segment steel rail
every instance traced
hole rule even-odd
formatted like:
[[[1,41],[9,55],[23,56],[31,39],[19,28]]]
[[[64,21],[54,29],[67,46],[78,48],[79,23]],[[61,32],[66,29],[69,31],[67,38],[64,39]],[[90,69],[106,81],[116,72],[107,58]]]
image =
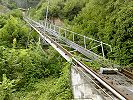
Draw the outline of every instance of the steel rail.
[[[113,85],[112,87],[109,83],[105,82],[105,80],[104,80],[95,72],[89,68],[84,64],[79,61],[73,57],[74,61],[76,61],[80,67],[81,67],[86,71],[97,80],[99,81],[97,82],[99,82],[105,87],[109,90],[116,96],[120,99],[123,100],[130,100],[126,98],[126,95],[125,97],[121,95],[125,95],[121,93],[114,88],[113,89]]]
[[[129,78],[133,79],[133,73],[132,73],[125,69],[122,69],[120,72]]]
[[[104,79],[103,79],[95,72],[86,66],[86,65],[79,61],[75,58],[74,58],[72,54],[65,49],[60,45],[51,39],[48,35],[42,33],[44,33],[44,32],[41,28],[34,26],[35,23],[27,21],[29,20],[24,18],[27,23],[29,23],[30,26],[38,32],[40,36],[44,39],[55,49],[68,61],[72,63],[72,62],[76,64],[78,66],[82,68],[93,77],[100,83],[110,91],[117,97],[122,100],[130,100],[129,98],[124,95],[124,94],[117,90],[117,88],[115,88],[108,83],[109,82],[104,81]]]

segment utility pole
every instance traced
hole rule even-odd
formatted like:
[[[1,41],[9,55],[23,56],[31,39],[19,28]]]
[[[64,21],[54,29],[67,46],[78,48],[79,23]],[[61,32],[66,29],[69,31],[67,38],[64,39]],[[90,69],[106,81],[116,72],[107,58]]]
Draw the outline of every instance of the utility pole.
[[[48,16],[49,4],[50,3],[49,0],[47,0],[47,4],[48,2],[47,6],[45,19],[45,26],[44,33],[46,31],[46,27]]]
[[[46,10],[46,15],[44,21],[45,19],[44,31],[44,35],[46,31],[46,28],[48,16],[49,4],[49,0],[47,0],[47,4],[48,2]],[[39,44],[40,42],[40,36],[39,38]]]

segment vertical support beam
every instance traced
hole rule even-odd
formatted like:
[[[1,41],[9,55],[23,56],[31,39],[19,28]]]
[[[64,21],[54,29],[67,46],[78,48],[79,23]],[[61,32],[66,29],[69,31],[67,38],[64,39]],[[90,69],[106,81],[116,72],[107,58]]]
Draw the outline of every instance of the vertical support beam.
[[[30,17],[30,11],[31,7],[29,7],[28,9],[29,19]]]
[[[74,33],[72,33],[73,35],[73,43],[74,41]]]
[[[84,36],[84,47],[86,50],[86,36]]]
[[[103,46],[103,42],[101,40],[101,45],[103,58],[105,58],[104,50]]]
[[[46,2],[48,2],[46,14],[45,20],[45,24],[44,33],[46,31],[46,27],[48,16],[49,3],[49,0]]]

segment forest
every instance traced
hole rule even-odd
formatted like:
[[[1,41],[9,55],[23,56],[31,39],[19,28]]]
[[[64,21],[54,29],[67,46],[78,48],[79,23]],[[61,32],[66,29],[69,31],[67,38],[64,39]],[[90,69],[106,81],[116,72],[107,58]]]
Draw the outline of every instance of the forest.
[[[23,19],[22,11],[18,9],[18,6],[13,2],[6,0],[8,3],[5,2],[3,6],[3,0],[0,0],[0,12],[0,100],[69,100],[73,97],[71,87],[70,72],[71,64],[67,63],[64,58],[59,55],[52,47],[48,45],[42,46],[38,40],[39,36],[34,30],[29,27]],[[53,20],[59,18],[62,22],[64,27],[67,27],[71,30],[80,34],[102,41],[111,45],[113,50],[114,51],[106,53],[106,58],[110,60],[114,63],[118,64],[122,67],[133,67],[133,0],[49,0],[49,10],[48,19]],[[41,0],[38,4],[30,9],[28,13],[30,17],[36,20],[44,20],[46,11],[48,4],[47,0]],[[6,6],[7,11],[3,13],[2,9]],[[96,50],[99,52],[99,49]]]

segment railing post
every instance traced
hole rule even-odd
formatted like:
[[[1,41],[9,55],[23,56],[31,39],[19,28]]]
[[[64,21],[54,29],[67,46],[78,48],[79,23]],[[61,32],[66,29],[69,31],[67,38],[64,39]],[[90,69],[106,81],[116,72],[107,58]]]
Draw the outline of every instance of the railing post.
[[[86,50],[86,36],[84,36],[84,46]]]
[[[74,41],[74,32],[73,34],[73,43]]]
[[[104,50],[103,46],[103,42],[101,40],[101,45],[103,58],[105,58]]]

